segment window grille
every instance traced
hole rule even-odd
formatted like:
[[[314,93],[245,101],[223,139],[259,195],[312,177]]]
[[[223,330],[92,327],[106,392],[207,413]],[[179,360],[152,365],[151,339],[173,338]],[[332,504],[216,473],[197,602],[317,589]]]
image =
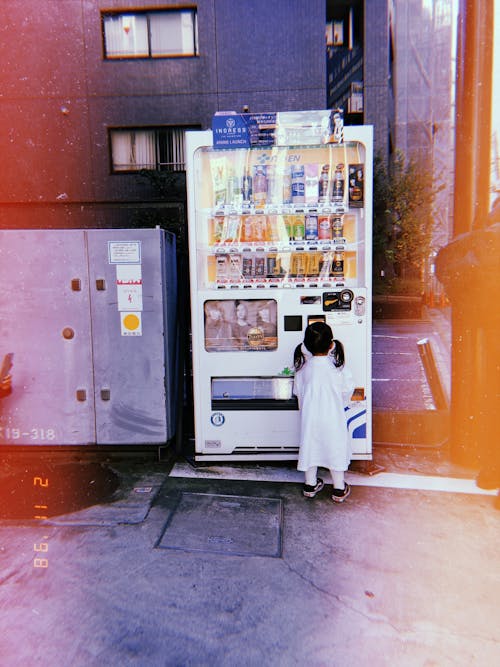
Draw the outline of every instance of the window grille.
[[[129,128],[110,129],[111,158],[113,172],[130,172],[143,170],[184,171],[185,167],[184,138],[186,130],[201,129],[193,126],[185,127]]]

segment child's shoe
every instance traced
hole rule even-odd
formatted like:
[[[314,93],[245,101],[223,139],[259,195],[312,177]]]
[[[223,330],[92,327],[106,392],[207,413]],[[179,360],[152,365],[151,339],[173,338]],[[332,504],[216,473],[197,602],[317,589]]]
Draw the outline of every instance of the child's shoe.
[[[307,498],[313,498],[322,490],[324,486],[324,482],[321,478],[317,478],[317,482],[315,486],[304,484],[303,489],[303,496]]]
[[[345,482],[344,488],[343,490],[337,489],[334,488],[333,491],[332,500],[337,503],[341,503],[350,495],[351,491],[350,485],[346,483]]]

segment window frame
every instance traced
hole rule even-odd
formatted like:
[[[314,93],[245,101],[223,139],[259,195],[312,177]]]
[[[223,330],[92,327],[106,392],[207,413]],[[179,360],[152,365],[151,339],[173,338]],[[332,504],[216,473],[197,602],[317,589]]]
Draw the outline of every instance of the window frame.
[[[135,60],[154,60],[184,58],[197,58],[199,54],[198,38],[197,9],[197,5],[184,5],[186,6],[166,7],[159,7],[139,9],[110,9],[102,10],[100,15],[101,21],[103,60],[108,61]],[[152,54],[152,42],[151,17],[155,15],[176,14],[190,13],[192,16],[193,41],[194,53],[182,53],[164,54],[156,55]],[[107,47],[106,38],[105,19],[111,17],[119,17],[122,16],[145,16],[147,24],[147,44],[148,54],[109,55]]]
[[[192,124],[187,125],[172,125],[132,126],[111,126],[107,128],[108,134],[108,143],[110,175],[136,175],[143,171],[158,171],[172,173],[184,173],[186,170],[186,154],[183,155],[183,161],[171,162],[160,162],[160,134],[163,130],[167,135],[169,130],[173,132],[181,130],[184,132],[183,139],[186,131],[199,131],[202,125]],[[113,134],[119,132],[127,133],[138,132],[153,132],[155,144],[155,166],[151,168],[139,166],[135,169],[116,169],[113,153],[113,142],[112,138]],[[183,168],[169,168],[169,165],[183,165]]]

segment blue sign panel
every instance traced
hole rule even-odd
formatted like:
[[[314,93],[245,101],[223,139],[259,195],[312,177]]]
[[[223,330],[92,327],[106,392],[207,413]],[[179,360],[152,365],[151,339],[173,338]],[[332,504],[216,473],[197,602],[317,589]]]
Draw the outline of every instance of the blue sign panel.
[[[213,144],[215,148],[249,148],[253,146],[271,146],[275,144],[276,113],[261,113],[257,114],[228,112],[217,112],[212,119]]]

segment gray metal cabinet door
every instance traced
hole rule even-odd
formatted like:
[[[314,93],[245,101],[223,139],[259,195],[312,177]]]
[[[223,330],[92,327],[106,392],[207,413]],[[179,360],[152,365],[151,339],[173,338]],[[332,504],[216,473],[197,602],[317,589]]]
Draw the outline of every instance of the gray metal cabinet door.
[[[90,334],[90,313],[87,266],[83,232],[74,230],[1,230],[0,235],[0,358],[7,352],[14,352],[13,379],[13,393],[2,400],[0,407],[0,444],[21,445],[84,445],[95,443],[93,380]]]
[[[163,233],[160,229],[138,230],[91,230],[87,231],[91,301],[97,444],[148,444],[165,443],[167,436],[163,288],[163,268],[164,260]]]

